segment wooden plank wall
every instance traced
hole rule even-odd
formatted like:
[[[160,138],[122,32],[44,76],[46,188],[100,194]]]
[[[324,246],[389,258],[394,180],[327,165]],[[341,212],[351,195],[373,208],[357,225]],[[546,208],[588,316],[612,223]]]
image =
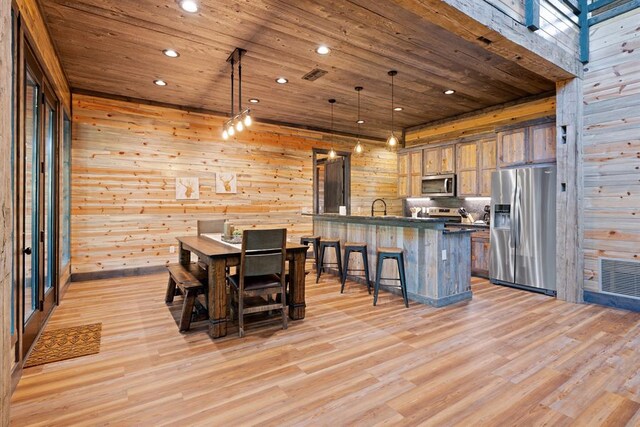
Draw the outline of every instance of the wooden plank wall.
[[[555,96],[544,98],[517,104],[511,104],[495,107],[450,119],[430,123],[414,128],[408,129],[405,138],[406,146],[409,147],[427,143],[434,143],[487,132],[493,132],[499,127],[549,116],[556,116],[556,101]]]
[[[9,408],[11,393],[11,375],[12,351],[10,331],[11,318],[10,314],[11,282],[11,263],[13,255],[12,232],[13,224],[12,220],[13,212],[11,197],[12,193],[10,185],[11,181],[11,84],[12,65],[11,60],[11,13],[9,1],[1,1],[0,6],[0,205],[2,217],[0,224],[0,365],[0,425],[9,425]]]
[[[330,144],[328,135],[317,132],[257,124],[234,140],[223,142],[219,136],[223,118],[175,109],[73,94],[72,191],[72,274],[153,266],[177,261],[177,254],[170,254],[169,247],[176,244],[175,236],[196,233],[196,219],[228,218],[239,226],[286,226],[294,239],[313,230],[311,218],[301,216],[302,208],[312,208],[312,147],[329,149]],[[365,142],[368,149],[364,158],[352,158],[352,211],[368,212],[373,198],[384,197],[392,214],[401,214],[401,202],[397,197],[396,155],[383,149],[380,143],[375,150],[370,142]],[[175,177],[200,177],[200,201],[175,201]],[[238,193],[234,195],[216,194],[214,173],[237,172]],[[355,142],[352,138],[336,137],[336,150],[351,150]]]
[[[590,32],[590,61],[586,68],[584,79],[584,140],[583,153],[584,187],[584,286],[586,290],[599,291],[599,258],[604,257],[639,260],[640,254],[640,28],[640,8],[594,26]]]

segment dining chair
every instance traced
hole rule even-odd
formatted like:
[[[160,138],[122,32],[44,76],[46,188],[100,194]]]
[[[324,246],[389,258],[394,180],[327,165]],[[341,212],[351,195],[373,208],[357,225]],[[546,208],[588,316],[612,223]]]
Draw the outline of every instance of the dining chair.
[[[221,219],[219,220],[197,220],[197,236],[205,233],[223,233],[224,229],[224,225],[225,219]]]
[[[264,230],[245,230],[243,234],[240,263],[238,273],[234,275],[229,275],[228,279],[234,300],[233,306],[237,305],[237,309],[240,337],[244,337],[244,315],[249,314],[277,310],[281,310],[283,330],[287,328],[285,266],[286,254],[286,229],[266,229]],[[246,304],[251,301],[252,305]]]

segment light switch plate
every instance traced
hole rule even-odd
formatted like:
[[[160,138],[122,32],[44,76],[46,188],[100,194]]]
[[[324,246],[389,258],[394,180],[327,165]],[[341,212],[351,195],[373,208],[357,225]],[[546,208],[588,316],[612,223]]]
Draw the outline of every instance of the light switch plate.
[[[446,249],[444,250],[442,250],[442,259],[443,261],[447,260],[447,253]]]

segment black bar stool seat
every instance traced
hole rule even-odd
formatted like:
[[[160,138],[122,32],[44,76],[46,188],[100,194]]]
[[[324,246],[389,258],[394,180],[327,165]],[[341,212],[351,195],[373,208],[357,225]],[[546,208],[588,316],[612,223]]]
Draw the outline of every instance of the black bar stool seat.
[[[333,265],[337,266],[340,277],[342,277],[343,272],[341,258],[340,239],[327,239],[321,238],[319,247],[320,257],[318,261],[317,276],[316,283],[318,283],[323,269],[326,266]],[[334,248],[336,256],[336,262],[324,262],[326,248]]]
[[[321,238],[320,236],[302,236],[300,240],[300,244],[307,245],[307,246],[311,245],[313,247],[313,251],[312,255],[314,260],[314,267],[317,271],[318,267],[319,246]],[[306,258],[309,259],[309,254],[307,251]]]
[[[351,276],[364,277],[361,275],[357,275],[349,274],[350,271],[364,272],[368,292],[371,294],[371,285],[369,277],[369,269],[367,251],[367,244],[358,242],[346,242],[344,246],[345,253],[344,256],[344,268],[342,278],[341,293],[343,293],[347,276]],[[363,263],[363,269],[349,269],[349,259],[351,253],[359,253],[362,255]]]
[[[383,247],[379,247],[377,250],[377,271],[374,290],[374,298],[373,305],[376,306],[380,285],[380,280],[393,280],[401,282],[398,286],[384,285],[382,286],[389,287],[399,288],[402,293],[405,305],[408,309],[408,300],[406,286],[406,278],[404,266],[404,262],[403,249],[399,248]],[[398,265],[399,278],[382,278],[381,276],[384,259],[392,259],[396,261]]]

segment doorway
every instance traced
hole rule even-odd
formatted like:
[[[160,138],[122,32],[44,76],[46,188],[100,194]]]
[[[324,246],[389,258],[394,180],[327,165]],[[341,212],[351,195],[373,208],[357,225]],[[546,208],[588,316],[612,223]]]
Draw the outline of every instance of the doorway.
[[[347,152],[336,152],[335,158],[330,158],[328,150],[313,149],[314,191],[314,213],[339,213],[340,206],[345,206],[348,214],[350,214],[350,161],[351,154]]]

